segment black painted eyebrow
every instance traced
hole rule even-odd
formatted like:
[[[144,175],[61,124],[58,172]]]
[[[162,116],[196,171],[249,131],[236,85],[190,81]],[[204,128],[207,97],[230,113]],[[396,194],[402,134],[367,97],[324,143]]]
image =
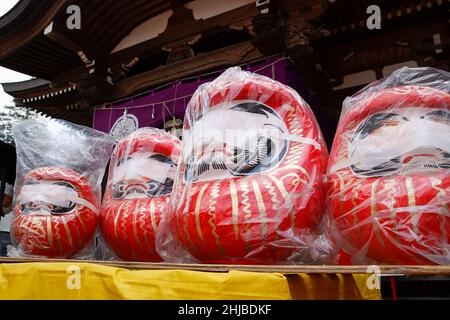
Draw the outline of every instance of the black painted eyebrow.
[[[381,128],[383,122],[392,118],[396,116],[400,116],[396,113],[377,113],[379,114],[372,115],[359,126],[356,131],[356,135],[355,136],[359,135],[361,139],[365,138],[371,133],[377,129]]]
[[[426,114],[426,117],[431,116],[436,116],[440,117],[445,118],[448,120],[450,120],[450,113],[444,110],[437,110]]]
[[[268,123],[264,123],[264,126],[269,126],[274,127],[283,133],[285,133],[283,129],[273,124]]]
[[[237,111],[246,112],[263,115],[267,117],[268,117],[268,114],[271,114],[279,118],[278,114],[272,109],[262,104],[258,103],[247,102],[245,103],[241,103],[237,105],[232,107],[231,110]]]
[[[161,154],[154,154],[149,157],[150,159],[154,159],[158,161],[163,163],[167,163],[173,165],[175,165],[175,163],[168,157]]]
[[[124,156],[117,161],[116,163],[116,167],[118,167],[122,165],[126,161],[130,160],[131,158],[131,157],[127,155],[125,156]]]
[[[259,114],[267,117],[268,119],[268,114],[271,114],[275,116],[280,119],[281,119],[279,115],[272,109],[260,103],[256,102],[244,102],[246,103],[241,103],[234,106],[229,110],[231,110],[241,112],[246,112],[255,114]],[[195,117],[195,121],[198,121],[203,118],[203,117],[205,113],[204,112],[200,112],[200,114]]]

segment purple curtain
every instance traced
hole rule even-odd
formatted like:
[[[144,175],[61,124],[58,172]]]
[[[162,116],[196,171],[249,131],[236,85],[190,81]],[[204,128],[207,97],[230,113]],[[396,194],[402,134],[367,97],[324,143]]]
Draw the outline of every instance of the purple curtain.
[[[219,71],[170,83],[164,86],[159,89],[155,89],[143,94],[109,105],[108,107],[98,108],[94,110],[93,128],[105,132],[109,132],[117,119],[126,113],[137,117],[139,127],[154,127],[163,128],[164,123],[174,117],[183,120],[186,107],[191,97],[199,85],[211,81],[223,72],[224,70]],[[250,63],[242,66],[243,69],[261,74],[291,86],[301,93],[307,95],[308,93],[292,65],[286,58],[276,57],[271,57],[262,61]]]

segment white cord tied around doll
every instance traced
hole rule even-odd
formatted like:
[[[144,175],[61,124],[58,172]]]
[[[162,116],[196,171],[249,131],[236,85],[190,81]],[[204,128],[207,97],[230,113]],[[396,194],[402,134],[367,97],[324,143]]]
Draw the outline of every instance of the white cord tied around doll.
[[[427,153],[430,147],[442,150],[444,152],[450,152],[450,126],[448,125],[425,119],[417,119],[400,124],[393,128],[379,128],[380,132],[376,135],[367,137],[363,139],[356,139],[351,142],[348,148],[348,158],[338,162],[330,168],[330,173],[336,172],[342,169],[349,167],[354,164],[358,164],[358,168],[365,169],[369,169],[402,155]]]
[[[89,209],[98,214],[100,209],[85,199],[80,198],[77,191],[62,185],[56,185],[50,182],[42,182],[38,184],[24,185],[21,189],[17,201],[20,204],[36,202],[41,202],[62,207],[66,207],[68,201],[88,207]]]

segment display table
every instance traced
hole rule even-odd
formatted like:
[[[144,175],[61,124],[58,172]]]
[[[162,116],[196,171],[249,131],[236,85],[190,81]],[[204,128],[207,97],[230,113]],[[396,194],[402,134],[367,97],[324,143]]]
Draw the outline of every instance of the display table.
[[[320,299],[381,299],[380,289],[369,289],[368,283],[374,283],[373,269],[368,270],[367,266],[291,266],[215,265],[148,263],[104,261],[46,260],[32,259],[0,258],[0,299],[188,299]],[[450,275],[450,267],[438,266],[383,266],[379,268],[382,275]]]

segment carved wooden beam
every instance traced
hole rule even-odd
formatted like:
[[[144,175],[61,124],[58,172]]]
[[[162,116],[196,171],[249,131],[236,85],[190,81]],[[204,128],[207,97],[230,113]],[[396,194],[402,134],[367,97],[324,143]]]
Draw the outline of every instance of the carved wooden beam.
[[[89,60],[92,61],[97,58],[104,57],[108,54],[104,49],[97,45],[92,41],[89,40],[86,36],[81,34],[79,30],[69,30],[65,24],[61,19],[54,19],[47,27],[44,31],[44,35],[58,43],[68,49],[76,53],[84,60],[83,55]],[[84,61],[86,65],[89,64],[88,61]]]
[[[442,33],[444,36],[449,34],[448,22],[443,19],[426,22],[417,22],[412,26],[406,26],[384,31],[383,30],[376,32],[367,32],[363,34],[358,38],[345,39],[333,41],[329,41],[325,37],[321,43],[315,43],[314,45],[316,49],[315,51],[318,56],[328,55],[331,51],[334,56],[345,56],[352,52],[360,52],[369,50],[382,48],[383,46],[396,44],[401,45],[418,45],[428,38],[431,44],[435,33]]]
[[[221,49],[208,53],[199,55],[188,60],[172,64],[153,70],[125,79],[119,82],[111,88],[108,97],[110,101],[116,100],[125,96],[129,96],[149,88],[178,79],[220,68],[239,64],[263,57],[263,55],[249,42],[246,42],[234,45],[227,48]]]
[[[355,73],[371,69],[380,69],[387,65],[403,62],[409,60],[414,60],[418,61],[422,60],[426,57],[434,58],[438,60],[448,54],[448,42],[450,38],[446,20],[436,20],[427,22],[418,22],[413,26],[394,29],[371,34],[367,33],[357,39],[353,39],[350,41],[343,40],[329,44],[326,40],[314,45],[315,47],[315,63],[320,63],[322,67],[332,77],[338,81],[333,85],[338,85],[341,78],[347,74]],[[447,43],[447,46],[437,45],[437,49],[442,47],[442,52],[436,53],[433,36],[440,33],[442,44]]]

